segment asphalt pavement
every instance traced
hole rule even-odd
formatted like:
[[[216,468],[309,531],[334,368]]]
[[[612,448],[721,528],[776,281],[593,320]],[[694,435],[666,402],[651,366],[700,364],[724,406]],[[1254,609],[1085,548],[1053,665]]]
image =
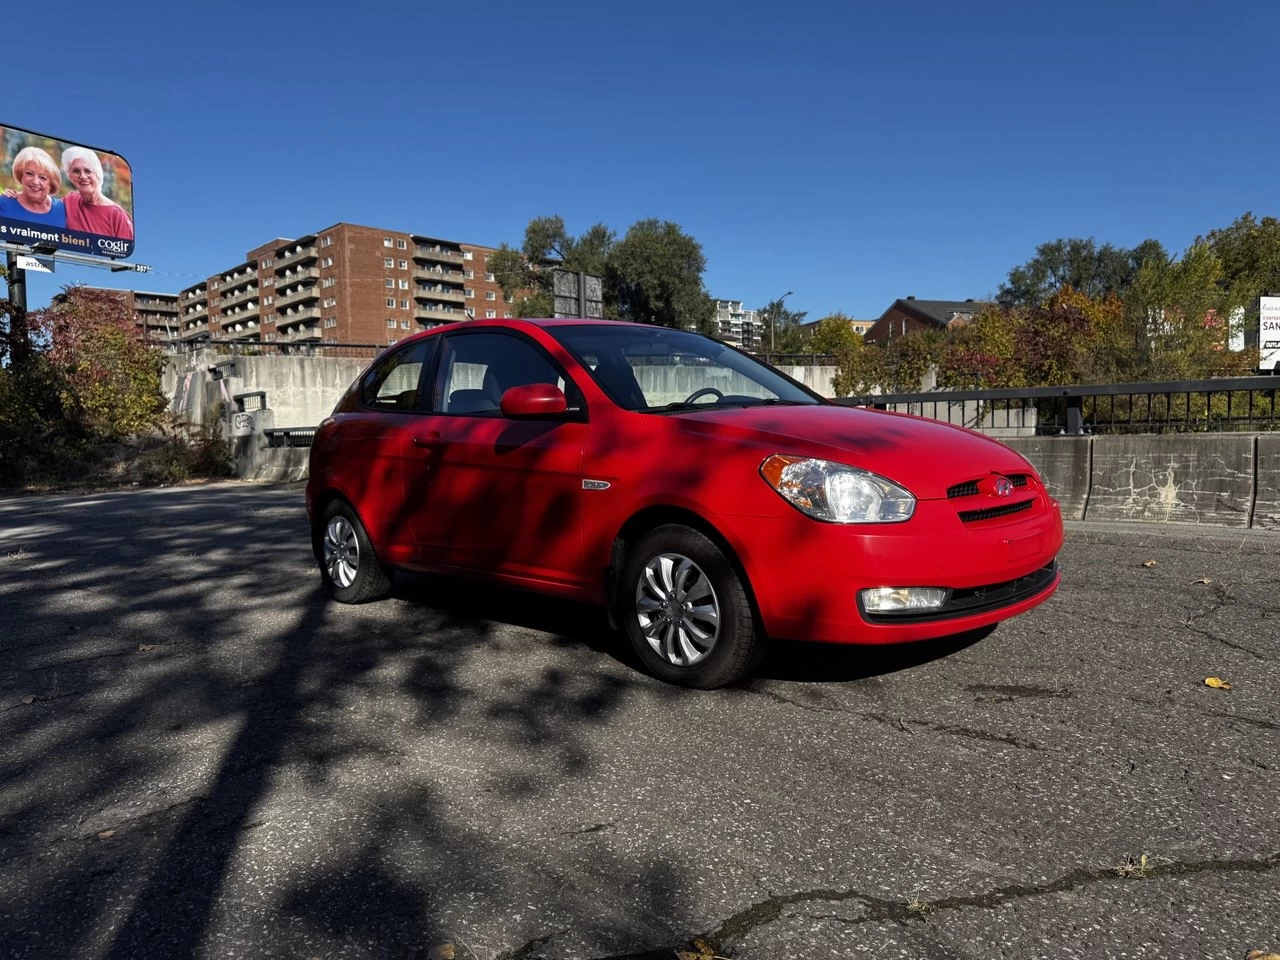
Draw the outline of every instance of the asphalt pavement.
[[[719,957],[747,960],[847,958],[1244,958],[1251,949],[1280,951],[1280,535],[1193,527],[1071,525],[1063,554],[1064,586],[1051,602],[985,636],[881,650],[777,644],[755,678],[722,692],[678,691],[643,675],[596,610],[430,578],[404,578],[388,601],[346,608],[325,600],[309,549],[300,486],[220,485],[0,500],[0,958],[397,958],[481,960]]]

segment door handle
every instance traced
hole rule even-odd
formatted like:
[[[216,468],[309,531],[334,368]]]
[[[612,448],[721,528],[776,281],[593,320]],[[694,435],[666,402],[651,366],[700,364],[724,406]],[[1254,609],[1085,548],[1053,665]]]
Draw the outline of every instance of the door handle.
[[[431,449],[437,449],[444,446],[444,442],[438,433],[433,433],[426,436],[415,435],[412,439],[413,445],[420,448]]]

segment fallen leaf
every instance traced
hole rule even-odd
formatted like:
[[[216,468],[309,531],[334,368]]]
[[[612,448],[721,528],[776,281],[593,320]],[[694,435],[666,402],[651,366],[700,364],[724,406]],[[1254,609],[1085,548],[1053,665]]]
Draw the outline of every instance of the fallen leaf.
[[[1145,568],[1151,568],[1157,566],[1157,561],[1153,559],[1142,562],[1142,566]]]
[[[1218,677],[1211,676],[1206,678],[1204,682],[1206,686],[1216,689],[1231,690],[1233,684]]]
[[[1210,584],[1213,582],[1211,578],[1206,577],[1202,577],[1202,578],[1192,581],[1192,584]]]
[[[139,652],[143,652],[145,653],[154,650],[156,645],[152,644],[139,644],[138,648]]]
[[[35,702],[35,696],[27,696],[21,701],[25,705],[29,705]]]
[[[431,948],[428,953],[428,960],[455,960],[456,953],[454,944],[450,943],[446,943]]]
[[[1280,953],[1272,952],[1265,952],[1261,950],[1252,950],[1246,955],[1246,960],[1280,960]]]
[[[104,840],[108,839],[115,835],[115,829],[101,831],[97,835],[98,838]]]

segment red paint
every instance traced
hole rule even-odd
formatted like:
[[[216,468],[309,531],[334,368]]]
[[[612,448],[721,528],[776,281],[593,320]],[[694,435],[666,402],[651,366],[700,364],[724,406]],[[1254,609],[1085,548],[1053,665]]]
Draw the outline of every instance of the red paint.
[[[1003,583],[1031,574],[1054,560],[1064,540],[1061,513],[1027,461],[1006,446],[973,432],[926,419],[847,407],[824,401],[806,406],[742,406],[664,414],[623,410],[553,334],[557,326],[587,321],[492,320],[440,327],[397,345],[473,330],[508,330],[534,344],[561,368],[578,408],[556,418],[561,390],[521,385],[503,394],[502,408],[521,417],[430,412],[434,390],[424,381],[420,411],[362,410],[354,388],[315,435],[306,503],[312,515],[325,497],[342,496],[357,509],[383,562],[415,569],[456,572],[602,603],[615,540],[632,519],[645,510],[685,511],[713,531],[737,558],[770,636],[843,643],[881,643],[927,639],[995,623],[1033,608],[1055,592],[1057,578],[1031,599],[981,614],[922,623],[871,623],[858,611],[857,592],[864,587],[939,586],[959,590]],[[816,521],[783,499],[761,476],[760,466],[772,454],[823,459],[869,470],[903,487],[918,499],[911,519],[895,524],[839,524]],[[1010,515],[961,520],[961,514],[1025,504],[1031,507]],[[1007,496],[996,496],[996,480],[1028,477]],[[948,499],[948,488],[973,482],[979,494]]]

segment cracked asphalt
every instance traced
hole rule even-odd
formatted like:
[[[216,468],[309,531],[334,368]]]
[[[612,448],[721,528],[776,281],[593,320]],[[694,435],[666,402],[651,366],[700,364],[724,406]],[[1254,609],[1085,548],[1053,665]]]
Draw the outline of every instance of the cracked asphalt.
[[[711,694],[676,690],[643,676],[594,610],[442,580],[404,579],[387,602],[344,608],[324,601],[307,544],[300,486],[227,485],[0,500],[0,956],[7,958],[427,958],[447,943],[462,960],[669,960],[699,940],[724,958],[1243,958],[1249,950],[1280,948],[1280,535],[1154,525],[1071,525],[1058,597],[988,635],[890,650],[777,645],[754,679]]]

